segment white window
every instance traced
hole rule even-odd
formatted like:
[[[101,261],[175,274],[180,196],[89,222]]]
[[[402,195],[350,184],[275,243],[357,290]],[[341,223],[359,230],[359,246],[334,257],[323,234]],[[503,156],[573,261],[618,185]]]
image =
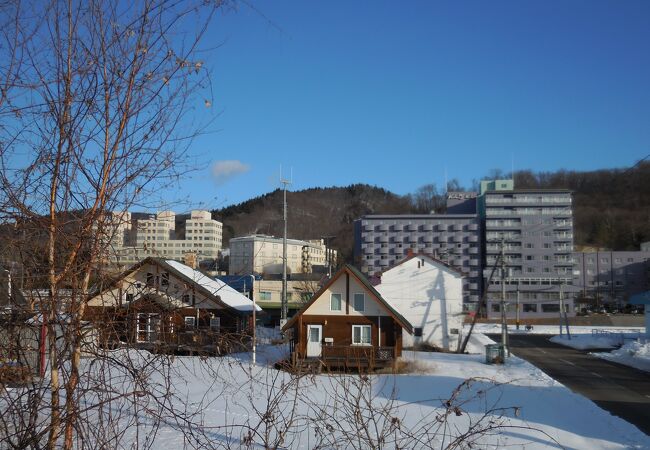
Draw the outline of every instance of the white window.
[[[371,325],[352,325],[352,343],[355,345],[371,345]]]
[[[193,316],[185,316],[184,319],[185,327],[188,328],[194,328],[196,324],[196,318]]]
[[[210,328],[215,331],[219,331],[220,329],[220,317],[212,317],[210,320]]]
[[[342,307],[342,295],[339,293],[333,293],[331,294],[331,298],[330,307],[331,311],[341,311]]]
[[[362,293],[355,293],[354,296],[353,306],[355,311],[359,311],[361,312],[365,310],[365,295]]]

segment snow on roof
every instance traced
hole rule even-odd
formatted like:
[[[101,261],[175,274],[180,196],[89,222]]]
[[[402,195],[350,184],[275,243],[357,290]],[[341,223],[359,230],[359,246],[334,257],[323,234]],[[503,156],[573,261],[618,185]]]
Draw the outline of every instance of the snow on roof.
[[[233,308],[244,312],[253,310],[253,302],[245,296],[234,289],[225,283],[219,280],[215,280],[205,275],[199,271],[177,261],[171,260],[165,260],[165,263],[172,267],[179,272],[204,288],[214,295],[219,297],[225,304]],[[256,310],[261,311],[260,307],[256,304]]]

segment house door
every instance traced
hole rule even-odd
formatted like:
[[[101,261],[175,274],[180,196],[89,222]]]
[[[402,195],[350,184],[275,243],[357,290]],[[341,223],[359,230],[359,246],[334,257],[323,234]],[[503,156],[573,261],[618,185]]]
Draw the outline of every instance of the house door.
[[[307,325],[307,348],[306,357],[320,357],[322,352],[322,325]]]

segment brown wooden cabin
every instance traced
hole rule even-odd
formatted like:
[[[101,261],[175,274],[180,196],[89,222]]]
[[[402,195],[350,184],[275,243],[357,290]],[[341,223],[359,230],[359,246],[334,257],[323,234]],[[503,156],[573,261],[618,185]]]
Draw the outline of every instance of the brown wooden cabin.
[[[100,339],[103,344],[110,347],[121,345],[167,353],[195,353],[218,354],[245,349],[249,342],[248,336],[252,323],[253,303],[248,298],[221,282],[210,278],[197,271],[176,261],[159,258],[148,258],[132,267],[92,295],[86,309],[85,319],[91,321],[100,332]]]
[[[316,363],[327,369],[360,370],[370,370],[394,365],[402,350],[402,330],[412,333],[412,325],[383,298],[357,269],[349,265],[345,265],[329,280],[295,316],[284,325],[283,330],[291,334],[291,361],[294,366]]]

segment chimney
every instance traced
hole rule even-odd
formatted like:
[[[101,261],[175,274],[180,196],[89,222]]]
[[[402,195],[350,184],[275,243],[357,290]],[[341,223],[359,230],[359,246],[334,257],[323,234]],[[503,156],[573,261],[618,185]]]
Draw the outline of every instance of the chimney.
[[[407,257],[412,257],[413,255],[413,250],[412,248],[408,248],[407,251]]]

